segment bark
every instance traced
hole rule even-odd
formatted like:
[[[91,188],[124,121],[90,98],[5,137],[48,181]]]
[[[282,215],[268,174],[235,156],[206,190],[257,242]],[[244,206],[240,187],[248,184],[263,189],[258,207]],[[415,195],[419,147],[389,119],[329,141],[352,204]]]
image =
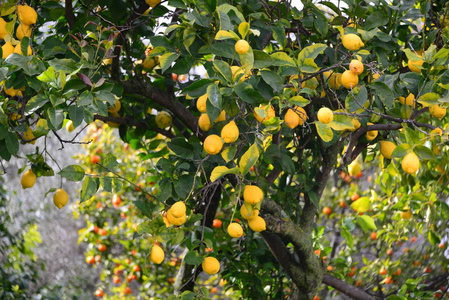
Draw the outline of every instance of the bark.
[[[373,300],[376,299],[364,291],[335,277],[330,275],[331,274],[324,274],[323,281],[324,284],[328,285],[353,298],[353,299],[368,300]]]
[[[65,16],[68,24],[69,30],[72,30],[75,24],[76,19],[73,11],[73,5],[72,0],[66,0],[65,3]]]

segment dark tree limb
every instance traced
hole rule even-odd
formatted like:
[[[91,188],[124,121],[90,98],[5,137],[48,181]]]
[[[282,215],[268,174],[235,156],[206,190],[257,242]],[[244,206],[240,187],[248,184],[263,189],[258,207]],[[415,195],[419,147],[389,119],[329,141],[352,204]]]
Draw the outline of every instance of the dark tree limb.
[[[353,299],[364,300],[374,300],[376,299],[364,291],[335,277],[331,275],[326,273],[323,277],[323,283],[334,288],[347,295],[353,298]]]
[[[72,0],[66,0],[65,3],[65,16],[68,24],[69,30],[72,30],[75,24],[76,19],[73,10],[73,5]]]

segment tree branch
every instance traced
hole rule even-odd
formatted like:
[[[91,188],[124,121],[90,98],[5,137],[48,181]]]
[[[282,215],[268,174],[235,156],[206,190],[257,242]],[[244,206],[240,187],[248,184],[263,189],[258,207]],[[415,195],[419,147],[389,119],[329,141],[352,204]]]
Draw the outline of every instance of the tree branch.
[[[364,291],[335,277],[331,275],[326,273],[323,277],[323,283],[330,286],[351,297],[355,299],[362,300],[374,300],[376,299]]]

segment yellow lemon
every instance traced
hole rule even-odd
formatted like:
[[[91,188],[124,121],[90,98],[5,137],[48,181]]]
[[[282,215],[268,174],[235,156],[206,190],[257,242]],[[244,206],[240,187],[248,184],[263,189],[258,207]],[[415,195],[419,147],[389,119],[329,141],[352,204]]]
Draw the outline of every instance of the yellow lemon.
[[[216,135],[209,135],[205,140],[203,144],[204,149],[206,153],[213,155],[218,154],[221,150],[223,146],[223,142],[220,136]]]
[[[121,108],[121,103],[119,99],[116,99],[114,106],[112,106],[108,108],[108,112],[113,113],[114,113],[118,112]]]
[[[198,124],[201,130],[205,131],[209,131],[212,127],[212,125],[210,121],[209,117],[206,113],[202,113],[198,121]]]
[[[35,138],[35,137],[31,128],[27,126],[27,130],[26,131],[23,135],[24,139],[29,140],[31,140]],[[35,144],[36,140],[34,140],[27,143]]]
[[[144,69],[148,71],[151,71],[158,63],[158,62],[157,58],[153,57],[146,57],[142,64]]]
[[[36,23],[38,15],[34,9],[26,4],[24,5],[17,5],[17,13],[20,23],[21,23],[28,26]]]
[[[31,36],[31,30],[30,26],[23,24],[19,24],[19,25],[16,30],[16,36],[18,40],[22,40],[24,36],[29,37]]]
[[[350,131],[354,131],[360,128],[361,126],[361,124],[357,118],[353,118],[355,119],[352,119],[353,128],[351,129],[348,130]]]
[[[341,83],[345,88],[350,89],[354,88],[357,86],[359,79],[357,75],[352,72],[348,70],[344,72],[343,73],[341,76]]]
[[[218,260],[216,258],[212,257],[206,257],[202,263],[202,267],[203,271],[209,275],[213,275],[218,273],[220,269],[220,264]]]
[[[431,105],[429,108],[430,114],[435,117],[440,119],[444,117],[446,114],[446,109],[441,107],[438,105]]]
[[[60,188],[61,189],[57,189],[54,195],[53,200],[54,204],[60,209],[65,206],[68,202],[69,197],[66,191]]]
[[[353,176],[357,176],[361,171],[361,167],[358,161],[359,160],[355,160],[350,164],[348,166],[348,171],[349,175]]]
[[[248,52],[250,48],[250,47],[249,43],[245,40],[240,40],[236,42],[235,47],[235,51],[239,54],[244,54]]]
[[[208,97],[207,94],[203,94],[205,95],[200,96],[197,100],[196,106],[199,111],[203,113],[206,113],[206,105]]]
[[[248,220],[255,217],[259,215],[259,210],[257,209],[253,209],[250,213],[245,205],[242,205],[240,209],[240,213],[241,215],[244,219]]]
[[[187,219],[186,215],[184,214],[180,217],[178,218],[174,216],[173,216],[172,212],[173,213],[172,209],[169,209],[167,212],[167,218],[170,224],[171,224],[175,226],[179,226],[185,223]]]
[[[342,42],[344,47],[348,50],[352,51],[356,51],[360,49],[360,48],[364,46],[364,44],[358,35],[354,34],[346,34],[342,36]]]
[[[25,189],[33,187],[36,181],[37,177],[31,169],[29,169],[22,175],[21,180],[21,184],[23,189]]]
[[[153,263],[158,264],[162,263],[165,257],[165,254],[162,248],[158,245],[154,245],[152,248],[150,255],[150,258]]]
[[[396,146],[393,142],[383,140],[385,141],[380,141],[380,151],[382,155],[383,156],[388,159],[391,159],[391,156]]]
[[[254,116],[258,122],[263,123],[273,117],[275,117],[275,112],[273,106],[271,106],[267,108],[267,105],[262,105],[264,106],[260,106],[260,110],[261,109],[265,111],[265,117],[261,116],[256,112],[258,111],[254,111]]]
[[[231,66],[232,75],[233,77],[233,81],[235,81],[238,76],[238,75],[243,74],[245,73],[245,69],[238,66]],[[239,82],[242,82],[246,80],[251,77],[252,73],[250,70],[249,75],[243,75],[239,80]]]
[[[259,216],[257,216],[248,220],[248,224],[251,229],[256,232],[260,232],[266,230],[266,224],[265,220],[261,217]]]
[[[407,211],[402,211],[400,214],[401,218],[404,219],[411,219],[412,215],[412,212],[409,210],[405,210]]]
[[[14,53],[16,53],[22,55],[23,55],[21,47],[21,43],[18,43],[14,48]],[[31,55],[32,54],[32,50],[30,46],[28,46],[27,51],[27,55]]]
[[[215,121],[215,122],[219,122],[227,120],[226,119],[226,113],[223,109],[220,114]]]
[[[2,18],[0,18],[0,39],[4,39],[5,37],[8,33],[8,31],[6,29],[6,24],[7,24],[5,20]]]
[[[243,195],[244,201],[252,205],[254,205],[262,201],[264,197],[264,193],[263,192],[258,186],[250,185],[246,185],[244,189]]]
[[[66,123],[66,126],[65,127],[68,132],[72,132],[75,128],[74,127],[73,122],[74,121],[70,120]]]
[[[430,138],[431,140],[435,138],[437,136],[442,136],[443,134],[443,132],[441,128],[436,128],[430,131]]]
[[[289,128],[293,129],[297,127],[299,125],[303,125],[304,123],[307,119],[307,115],[305,111],[302,107],[296,106],[295,105],[292,109],[288,109],[288,110],[284,117],[284,121]]]
[[[242,236],[243,234],[243,229],[240,224],[233,222],[227,227],[227,231],[230,236],[234,238],[238,238]]]
[[[323,108],[320,108],[317,114],[318,121],[319,121],[324,124],[327,124],[333,121],[333,111],[326,107],[321,107]]]
[[[404,156],[404,157],[401,164],[403,171],[409,174],[413,174],[417,172],[419,168],[420,164],[420,163],[419,159],[415,153],[411,152]]]
[[[368,131],[366,134],[367,141],[368,140],[370,141],[373,140],[377,137],[378,133],[378,131],[376,130],[371,130],[373,131]],[[367,125],[373,125],[373,123],[367,123]]]
[[[239,135],[239,130],[234,121],[232,121],[230,122],[222,128],[221,133],[221,138],[227,143],[232,143],[236,141],[238,139]]]
[[[409,94],[406,98],[402,97],[399,97],[399,99],[400,103],[404,105],[405,104],[410,106],[414,106],[415,100],[414,102],[415,98],[414,94],[410,93]]]
[[[154,7],[160,3],[162,1],[160,0],[145,0],[145,1],[149,6],[153,8]]]
[[[417,73],[422,73],[422,69],[421,68],[424,62],[423,60],[416,61],[410,60],[408,60],[408,66],[411,71]]]
[[[178,218],[179,218],[185,215],[186,213],[186,206],[184,202],[183,201],[179,201],[175,203],[174,203],[171,208],[171,213],[173,217]]]
[[[11,42],[6,42],[2,47],[2,58],[5,59],[11,54],[14,53],[14,47]]]
[[[358,60],[352,60],[349,65],[349,70],[356,75],[360,75],[364,70],[364,66],[362,62]]]
[[[373,74],[369,81],[371,82],[376,80],[377,79],[381,77],[381,74],[377,73],[376,73],[374,74]]]
[[[160,111],[156,116],[155,120],[156,124],[159,128],[163,129],[167,127],[171,126],[172,122],[172,118],[171,114],[165,111]]]
[[[334,89],[339,89],[341,85],[341,73],[333,73],[329,71],[328,72],[324,72],[323,75],[329,80],[327,81],[329,86]]]

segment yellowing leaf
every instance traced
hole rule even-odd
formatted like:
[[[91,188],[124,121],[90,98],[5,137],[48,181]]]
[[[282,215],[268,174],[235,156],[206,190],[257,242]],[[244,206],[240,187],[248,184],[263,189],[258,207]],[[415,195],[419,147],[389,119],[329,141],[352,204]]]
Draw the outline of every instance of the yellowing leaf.
[[[221,155],[222,157],[226,162],[227,163],[233,159],[234,159],[236,151],[237,151],[237,147],[235,146],[231,146],[222,151]]]
[[[330,142],[333,138],[333,133],[331,127],[330,128],[329,124],[324,124],[318,121],[315,122],[318,134],[321,138],[322,140],[326,142]]]
[[[362,197],[355,201],[351,204],[351,208],[360,213],[368,211],[370,207],[370,201],[368,197]]]
[[[246,36],[249,31],[249,23],[247,22],[243,22],[239,24],[238,30],[240,34],[242,39],[245,39]]]
[[[251,145],[248,150],[244,153],[239,162],[240,173],[244,175],[247,174],[252,166],[254,166],[258,159],[260,155],[259,150],[256,144]]]
[[[304,107],[308,105],[311,101],[303,97],[298,95],[299,96],[295,96],[289,99],[289,104],[294,104],[299,106],[300,107]]]
[[[240,39],[236,33],[232,31],[227,31],[222,30],[218,31],[215,37],[215,40],[222,40],[229,39],[233,39],[237,41]]]
[[[221,177],[228,174],[238,174],[239,172],[239,168],[235,167],[235,168],[230,169],[225,166],[218,166],[214,168],[210,176],[211,183],[215,181]]]

